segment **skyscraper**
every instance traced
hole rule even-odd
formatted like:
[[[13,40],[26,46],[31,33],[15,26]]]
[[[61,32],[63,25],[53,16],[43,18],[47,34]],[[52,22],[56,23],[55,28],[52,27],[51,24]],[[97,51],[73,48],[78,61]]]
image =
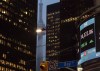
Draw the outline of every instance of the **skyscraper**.
[[[76,25],[78,24],[77,20],[78,22],[78,17],[87,10],[94,5],[93,2],[93,0],[92,1],[88,0],[76,0],[78,1],[72,0],[61,0],[60,7],[60,13],[61,25],[60,30],[61,30],[60,34],[61,32],[60,37],[61,40],[60,47],[61,45],[60,49],[64,50],[60,53],[61,57],[60,55],[60,61],[66,61],[77,60],[78,62],[79,57],[79,53],[80,53],[78,49],[79,46],[78,45],[79,41],[77,39],[77,35],[80,35],[77,32]],[[82,19],[84,19],[88,17],[89,15],[90,14],[85,14],[87,15],[82,16]],[[76,70],[77,67],[70,67]],[[61,71],[66,71],[66,69],[61,69]]]
[[[35,59],[36,49],[35,51],[36,47],[36,36],[35,32],[37,19],[37,0],[0,0],[0,23],[1,21],[0,26],[0,71],[33,71],[33,70],[35,71],[35,63],[36,63],[35,61],[36,57]]]
[[[59,6],[55,4],[51,5],[50,4],[47,8],[47,15],[48,13],[47,18],[47,55],[48,60],[57,59],[57,57],[53,55],[52,54],[59,53],[57,56],[59,56],[59,61],[62,62],[74,60],[77,60],[77,62],[79,58],[78,54],[79,55],[78,45],[79,41],[77,39],[77,30],[76,25],[79,23],[77,22],[80,15],[93,6],[94,6],[94,4],[93,0],[92,1],[88,0],[76,0],[78,1],[72,0],[61,0]],[[58,33],[57,40],[60,40],[55,42],[57,42],[58,42],[58,51],[57,48],[55,52],[55,48],[52,48],[57,46],[53,44],[55,41],[54,38],[54,37],[56,33]],[[60,23],[56,25],[56,23],[55,22],[55,17],[56,19],[58,15],[59,16],[60,15],[59,20],[60,18]],[[88,15],[91,13],[87,13],[89,14],[84,14],[86,15],[82,16],[82,20],[90,16]],[[59,13],[61,13],[56,15],[55,16],[54,11],[56,11],[59,10]],[[62,69],[64,68],[60,69],[62,71],[66,71],[66,69]],[[77,67],[70,67],[76,70]],[[58,26],[60,26],[56,28],[54,27],[55,25]],[[55,29],[59,29],[59,30],[55,32]],[[51,53],[51,56],[50,55]]]
[[[77,9],[79,9],[79,5],[76,5],[80,2],[79,1],[67,0],[61,0],[60,7],[60,12],[61,10],[60,14],[61,24],[60,29],[61,27],[61,32],[60,36],[61,40],[62,44],[61,42],[61,47],[62,49],[66,49],[64,52],[66,53],[63,53],[63,52],[62,51],[61,56],[64,56],[63,55],[64,54],[65,57],[66,55],[67,58],[62,57],[61,58],[61,61],[69,60],[73,59],[72,60],[74,59],[72,58],[77,59],[75,58],[77,56],[74,54],[74,51],[76,52],[74,45],[76,45],[76,30],[75,23],[77,19],[79,14],[79,10]],[[67,50],[66,48],[67,48],[69,49]],[[65,59],[63,60],[62,58],[63,58]],[[75,57],[74,57],[72,56],[76,56]],[[72,51],[73,53],[71,53]],[[63,41],[64,40],[66,41]]]
[[[47,6],[47,21],[46,34],[47,34],[46,37],[46,53],[47,61],[55,62],[52,64],[56,65],[56,63],[57,63],[59,59],[59,55],[60,41],[60,3],[58,2],[59,3],[55,3]],[[56,69],[57,71],[56,66],[52,66],[54,67],[49,70],[54,71],[56,71]]]
[[[42,31],[39,33],[37,33],[37,41],[36,54],[36,71],[40,71],[40,67],[41,61],[45,61],[46,55],[46,49],[45,45],[46,47],[46,42],[45,37],[46,39],[45,35],[46,37],[45,32],[46,31]],[[43,0],[38,0],[38,18],[37,29],[43,29],[44,28],[45,30],[45,24],[43,18]]]

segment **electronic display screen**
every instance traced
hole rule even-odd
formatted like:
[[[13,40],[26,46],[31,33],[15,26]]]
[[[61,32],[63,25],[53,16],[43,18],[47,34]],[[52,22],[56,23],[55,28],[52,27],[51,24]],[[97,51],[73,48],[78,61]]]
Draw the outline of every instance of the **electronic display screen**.
[[[96,39],[97,41],[96,37],[97,39],[96,35],[95,24],[96,26],[95,18],[90,18],[92,19],[89,19],[80,25],[80,48],[81,58],[78,63],[78,65],[79,65],[85,62],[86,61],[96,58],[100,57],[100,53],[99,55],[96,49],[97,44],[96,46]],[[100,45],[100,44],[99,43],[99,45]]]
[[[85,27],[85,29],[83,29],[80,32],[81,33],[80,38],[81,40],[80,40],[81,42],[80,42],[81,45],[80,46],[81,47],[81,52],[85,51],[85,50],[88,50],[88,49],[95,47],[95,36],[94,36],[94,22],[90,22],[91,23],[91,25],[88,25],[89,22],[87,23],[86,21],[82,26],[84,27],[84,26],[87,26],[87,27]],[[93,19],[90,20],[92,21]],[[83,26],[83,25],[85,25]]]

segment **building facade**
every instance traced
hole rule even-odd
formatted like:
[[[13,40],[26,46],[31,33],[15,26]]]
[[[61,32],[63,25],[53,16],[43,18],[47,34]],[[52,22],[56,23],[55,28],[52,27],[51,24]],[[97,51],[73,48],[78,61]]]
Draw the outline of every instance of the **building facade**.
[[[79,47],[79,43],[78,36],[79,38],[79,33],[76,27],[77,23],[78,25],[78,20],[79,16],[94,5],[93,2],[94,4],[93,0],[92,1],[86,0],[76,0],[78,1],[72,0],[59,0],[61,1],[60,6],[60,14],[61,24],[60,28],[61,34],[60,33],[61,42],[60,47],[61,45],[60,49],[64,50],[60,53],[61,57],[60,55],[60,61],[65,62],[63,61],[68,61],[77,60],[77,62],[80,57]],[[82,16],[81,20],[85,19],[85,18],[89,17],[90,12],[89,14],[84,14],[86,15]],[[66,68],[63,68],[59,70],[64,71],[68,70]],[[70,68],[75,70],[78,68],[76,67],[70,67]],[[63,41],[64,40],[66,41]]]
[[[98,38],[98,33],[99,29],[98,29],[100,21],[100,1],[98,0],[94,0],[96,1],[91,1],[95,3],[92,3],[92,5],[89,10],[85,12],[80,18],[84,17],[82,16],[88,14],[89,16],[88,17],[81,20],[79,24],[80,25],[79,28],[80,32],[79,30],[80,34],[80,51],[81,49],[80,56],[81,56],[79,62],[78,60],[78,65],[81,66],[82,66],[83,70],[84,71],[96,71],[94,70],[99,71],[100,69],[100,62],[97,60],[100,60],[100,56],[99,53],[100,51],[97,51],[100,49],[98,48],[99,44],[98,43],[100,42]],[[85,33],[87,31],[91,30],[91,28],[93,33],[85,37],[83,36],[86,36],[82,34]],[[87,45],[84,44],[85,41]]]
[[[93,1],[85,0],[76,0],[78,1],[72,0],[60,0],[59,7],[56,2],[56,4],[49,5],[47,8],[47,31],[46,35],[47,34],[46,38],[47,42],[46,45],[47,43],[47,60],[57,59],[58,57],[58,61],[61,62],[76,60],[78,61],[80,57],[79,44],[79,39],[78,41],[79,33],[77,29],[77,26],[76,25],[78,24],[79,16],[90,8],[94,6],[94,1],[92,0]],[[88,17],[89,17],[89,16],[91,12],[90,12],[86,14],[81,17],[81,20],[83,20]],[[60,21],[61,22],[57,24],[57,26],[58,26],[60,27],[56,27],[56,22],[56,18],[59,16]],[[57,39],[58,41],[55,42],[59,42],[57,45],[58,47],[58,52],[57,49],[55,50],[56,45],[55,44],[54,45],[55,41]],[[66,68],[62,68],[58,70],[62,71],[66,71],[66,70],[70,71],[70,70]],[[54,11],[56,10],[57,11],[58,9],[60,14],[58,15],[55,15]],[[76,70],[78,68],[76,67],[70,67],[70,69],[72,69]],[[55,40],[54,36],[55,37],[56,35],[56,33],[58,33],[57,36],[57,37]],[[55,54],[55,53],[58,53],[57,57],[58,56],[57,58]],[[55,31],[55,29],[60,29],[57,31]]]
[[[60,38],[61,42],[60,47],[61,45],[60,49],[64,50],[61,52],[60,53],[60,62],[64,62],[69,61],[78,60],[78,56],[77,51],[78,48],[77,43],[78,43],[77,38],[77,32],[76,28],[75,23],[78,17],[78,15],[79,11],[78,13],[79,5],[78,6],[79,1],[77,0],[78,1],[70,0],[61,0],[60,7],[60,14],[61,24],[60,29],[61,27],[60,33],[61,31]],[[75,70],[78,68],[76,67],[70,67],[68,68],[61,68],[60,71],[67,71],[65,70],[70,71],[70,69]]]
[[[0,71],[33,71],[33,70],[35,71],[36,59],[35,61],[36,57],[35,58],[36,50],[36,36],[35,32],[37,19],[37,0],[1,0],[0,3]]]
[[[48,69],[51,71],[56,71],[57,70],[56,67],[56,63],[57,63],[59,59],[59,55],[60,41],[60,3],[56,3],[54,4],[48,5],[47,8],[47,20],[46,35],[46,55],[47,61],[53,62],[53,68]]]

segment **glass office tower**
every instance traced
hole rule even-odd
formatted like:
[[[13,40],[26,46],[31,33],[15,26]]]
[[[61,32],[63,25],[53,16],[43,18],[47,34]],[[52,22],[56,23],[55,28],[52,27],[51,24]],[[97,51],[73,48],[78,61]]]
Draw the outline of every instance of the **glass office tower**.
[[[88,0],[76,0],[78,1],[72,0],[60,0],[60,2],[59,6],[55,4],[51,5],[50,4],[47,8],[47,15],[48,13],[47,18],[47,55],[48,60],[57,59],[57,57],[53,55],[55,55],[55,53],[59,53],[58,56],[58,61],[61,62],[76,60],[78,61],[80,53],[79,50],[79,43],[78,39],[79,35],[78,33],[79,33],[77,29],[78,19],[80,15],[93,6],[94,6],[94,4],[93,0],[92,1]],[[57,21],[54,19],[58,17],[56,16],[59,16],[60,15],[59,20],[60,18],[60,23],[56,24],[55,22]],[[86,14],[81,18],[82,20],[90,16],[88,15],[91,13],[87,13],[89,14]],[[60,13],[59,11],[60,14],[58,15],[55,15],[54,11],[58,11],[56,10],[60,9]],[[53,47],[56,47],[55,43],[54,45],[55,41],[57,42],[58,42],[57,45],[59,49],[55,51],[55,48]],[[69,70],[66,68],[62,68],[59,70],[64,71]],[[54,39],[56,38],[54,38],[56,33],[58,33],[57,36],[57,41]],[[76,71],[77,67],[71,67],[71,69],[75,69]],[[60,29],[57,31],[55,31],[55,29]],[[60,27],[55,27],[58,26]],[[50,56],[51,53],[51,58]]]
[[[59,59],[59,55],[60,41],[60,3],[58,2],[59,3],[55,3],[47,6],[47,20],[46,35],[46,53],[47,61],[49,61],[51,62],[49,63],[53,65],[52,69],[50,65],[49,69],[50,68],[49,70],[52,71],[56,71],[57,69],[56,62],[57,64]]]
[[[37,13],[37,0],[0,0],[0,71],[33,71],[33,70],[35,71],[35,64],[36,62],[35,63],[36,41],[36,36],[35,31],[36,27]]]

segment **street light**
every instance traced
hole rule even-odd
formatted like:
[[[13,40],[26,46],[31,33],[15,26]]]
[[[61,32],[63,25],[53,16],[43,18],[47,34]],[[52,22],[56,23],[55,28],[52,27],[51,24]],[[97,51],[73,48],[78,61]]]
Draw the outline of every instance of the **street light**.
[[[42,32],[42,28],[41,30],[40,28],[36,30],[37,33],[41,33]]]
[[[47,30],[44,28],[37,28],[36,31],[37,33],[41,33],[42,32]]]

